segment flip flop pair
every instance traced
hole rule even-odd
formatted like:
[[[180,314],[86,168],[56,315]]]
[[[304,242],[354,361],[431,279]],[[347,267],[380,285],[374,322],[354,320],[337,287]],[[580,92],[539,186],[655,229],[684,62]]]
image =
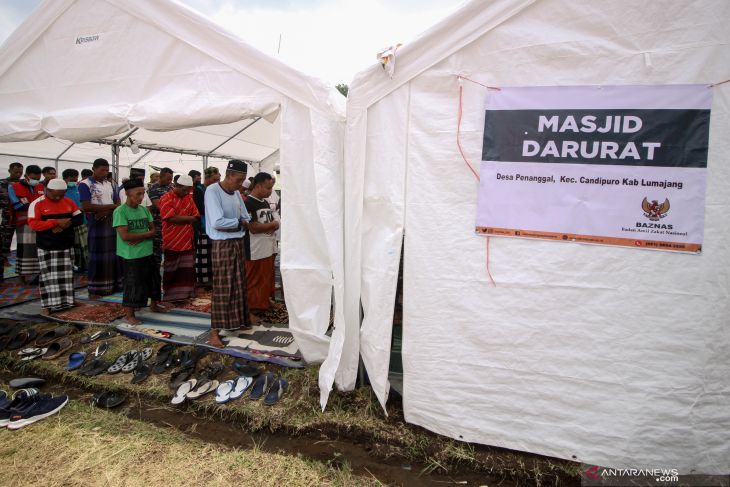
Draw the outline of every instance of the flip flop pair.
[[[105,360],[99,359],[95,359],[89,362],[78,370],[79,374],[87,377],[91,377],[99,375],[107,371],[111,364]]]
[[[246,393],[253,384],[253,379],[248,376],[240,376],[233,380],[228,380],[220,383],[216,391],[215,401],[219,404],[223,404],[233,400],[239,399],[241,397]]]
[[[195,400],[217,389],[219,384],[217,380],[213,380],[203,379],[199,381],[193,378],[184,382],[180,385],[171,401],[172,404],[176,405],[181,404],[186,400]]]
[[[81,344],[87,344],[99,340],[105,340],[113,337],[118,335],[117,333],[109,330],[103,330],[95,333],[91,335],[83,337],[80,341]]]
[[[29,361],[34,360],[43,356],[46,352],[48,348],[31,347],[29,348],[22,349],[18,351],[18,355],[21,357],[20,361]]]
[[[272,373],[268,372],[267,373],[257,378],[252,389],[249,399],[255,401],[265,396],[264,401],[264,405],[271,406],[277,403],[281,397],[288,389],[288,381],[279,376],[275,377]]]

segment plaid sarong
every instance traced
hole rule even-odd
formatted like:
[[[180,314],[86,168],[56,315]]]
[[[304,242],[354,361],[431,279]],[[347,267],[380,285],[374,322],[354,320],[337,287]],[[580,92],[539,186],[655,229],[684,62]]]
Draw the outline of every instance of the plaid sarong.
[[[234,330],[243,327],[251,327],[247,295],[245,268],[245,250],[243,238],[223,240],[212,240],[212,259],[213,283],[211,328],[218,329]]]
[[[72,253],[71,249],[61,250],[44,250],[39,248],[37,250],[40,272],[39,285],[42,308],[66,308],[74,305],[74,279],[73,272]]]
[[[212,282],[212,262],[211,258],[212,246],[211,241],[204,232],[197,232],[195,243],[195,271],[197,284],[201,286],[210,285]]]
[[[3,179],[0,183],[0,242],[2,255],[7,258],[10,254],[12,238],[15,231],[15,225],[12,220],[12,216],[8,192],[8,181]]]
[[[74,266],[80,271],[84,271],[87,269],[88,253],[88,227],[85,225],[80,225],[75,227],[74,228]]]
[[[164,297],[164,301],[177,301],[195,297],[195,284],[194,255],[193,250],[178,252],[167,249],[165,252],[163,281]]]
[[[148,305],[148,300],[161,301],[160,284],[160,276],[159,272],[155,272],[154,256],[148,256],[137,259],[122,259],[124,270],[124,281],[123,306],[138,309]]]
[[[18,276],[25,276],[36,275],[40,273],[40,268],[38,258],[38,251],[36,243],[36,232],[31,229],[29,225],[21,225],[16,227],[17,243],[17,262],[16,267]]]
[[[88,293],[96,295],[107,295],[122,290],[121,260],[116,254],[116,232],[112,225],[112,218],[108,217],[97,221],[89,221],[88,228],[88,249],[89,253],[88,264]]]

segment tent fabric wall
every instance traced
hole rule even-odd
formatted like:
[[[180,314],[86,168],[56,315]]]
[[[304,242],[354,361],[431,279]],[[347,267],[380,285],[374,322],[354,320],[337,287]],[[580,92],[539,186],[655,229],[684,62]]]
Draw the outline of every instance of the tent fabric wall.
[[[520,2],[471,2],[412,44],[398,57],[395,79],[388,81],[377,66],[358,76],[350,87],[346,157],[347,238],[359,238],[362,254],[346,254],[347,266],[357,265],[356,273],[347,275],[347,333],[359,327],[353,303],[362,297],[363,323],[358,333],[343,340],[358,343],[377,395],[383,401],[388,368],[375,366],[389,348],[390,315],[381,309],[394,306],[395,288],[388,285],[397,268],[398,242],[382,244],[383,235],[395,237],[405,228],[403,338],[404,408],[406,420],[453,438],[614,467],[668,467],[687,473],[723,474],[730,472],[729,414],[730,372],[728,317],[730,313],[730,230],[725,223],[730,204],[730,141],[730,84],[709,86],[728,78],[730,62],[730,4],[719,0],[690,4],[666,1],[648,3],[546,0],[519,10]],[[486,239],[474,235],[478,183],[458,153],[456,138],[460,74],[490,86],[705,83],[714,91],[709,153],[704,248],[701,256],[618,248],[500,238],[490,240],[490,268],[498,286],[492,287],[486,273]],[[350,186],[358,177],[383,168],[370,154],[371,116],[386,121],[380,103],[390,108],[392,123],[385,131],[401,135],[388,141],[394,154],[405,154],[405,183],[373,191],[364,175],[362,186]],[[465,80],[461,142],[476,169],[480,162],[486,88]],[[485,19],[479,37],[458,28],[472,29],[480,8],[518,12],[494,26]],[[395,82],[410,89],[408,117],[401,116],[402,104],[388,100]],[[403,217],[378,219],[377,233],[369,225],[381,214],[377,200],[404,207]],[[410,53],[435,47],[448,56],[410,58]],[[403,169],[393,163],[381,178],[402,178]],[[354,278],[360,278],[361,294],[349,287]],[[383,97],[375,105],[369,96],[380,91]],[[446,35],[445,25],[454,28],[454,36]],[[378,284],[387,289],[372,293]]]
[[[39,144],[22,151],[22,155],[40,154],[53,142],[42,140],[50,137],[78,143],[68,153],[77,153],[95,139],[111,138],[137,128],[139,140],[146,143],[173,144],[205,153],[227,137],[226,124],[243,125],[257,117],[263,117],[250,131],[230,142],[231,149],[260,161],[280,147],[282,171],[291,175],[282,195],[283,235],[282,269],[291,328],[307,361],[323,361],[329,346],[328,329],[333,290],[336,296],[343,292],[341,173],[345,99],[338,91],[315,78],[309,77],[262,53],[190,9],[172,0],[64,0],[44,2],[0,47],[0,150],[32,142]],[[251,148],[250,134],[258,141],[258,153]],[[296,181],[301,175],[308,184]]]

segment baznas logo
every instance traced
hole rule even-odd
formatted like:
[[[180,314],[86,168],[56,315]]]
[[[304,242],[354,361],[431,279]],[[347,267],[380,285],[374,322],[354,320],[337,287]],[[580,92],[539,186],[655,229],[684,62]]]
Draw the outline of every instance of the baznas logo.
[[[654,200],[650,203],[645,196],[642,202],[641,206],[644,212],[644,216],[653,221],[657,221],[666,216],[670,208],[670,203],[668,199],[665,199],[665,202],[660,205],[657,200]]]

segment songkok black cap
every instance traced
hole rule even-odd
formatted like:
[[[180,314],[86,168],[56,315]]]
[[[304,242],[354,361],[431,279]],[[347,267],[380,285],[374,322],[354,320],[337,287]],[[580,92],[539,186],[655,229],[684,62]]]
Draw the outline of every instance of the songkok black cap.
[[[131,189],[140,187],[144,187],[144,184],[142,180],[134,178],[127,180],[123,185],[124,190],[125,188],[125,192],[129,191]]]
[[[247,173],[247,167],[246,163],[240,160],[234,159],[233,160],[229,160],[227,168],[228,171],[234,171],[243,173]]]

